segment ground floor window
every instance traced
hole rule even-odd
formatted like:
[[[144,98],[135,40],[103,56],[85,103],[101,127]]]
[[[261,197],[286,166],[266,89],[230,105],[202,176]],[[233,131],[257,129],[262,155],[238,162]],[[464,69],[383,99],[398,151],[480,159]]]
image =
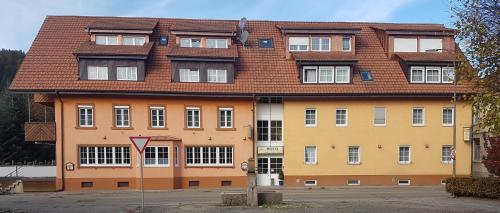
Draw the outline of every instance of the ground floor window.
[[[84,167],[85,166],[130,166],[130,148],[127,146],[115,146],[117,147],[109,146],[80,146],[79,148],[80,166]]]
[[[188,166],[228,166],[233,165],[233,147],[227,146],[216,147],[212,146],[202,147],[191,147],[187,146],[186,149],[186,161]]]
[[[151,147],[146,147],[145,151],[144,160],[144,165],[147,166],[169,166],[169,147],[165,146],[149,146]]]
[[[443,146],[442,147],[442,162],[447,164],[452,163],[452,146],[450,145],[445,145]]]

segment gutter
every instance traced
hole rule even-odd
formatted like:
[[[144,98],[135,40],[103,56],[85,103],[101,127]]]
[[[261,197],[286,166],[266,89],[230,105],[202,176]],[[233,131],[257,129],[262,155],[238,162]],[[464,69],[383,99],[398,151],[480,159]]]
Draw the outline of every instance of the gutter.
[[[64,105],[61,97],[60,96],[58,91],[56,89],[55,94],[57,99],[58,99],[61,104],[61,110],[60,114],[61,118],[61,179],[62,187],[61,191],[64,191],[65,189],[65,178],[64,153],[64,117],[63,119],[64,113]],[[56,127],[56,131],[57,133],[57,129]],[[56,151],[57,153],[57,148]]]

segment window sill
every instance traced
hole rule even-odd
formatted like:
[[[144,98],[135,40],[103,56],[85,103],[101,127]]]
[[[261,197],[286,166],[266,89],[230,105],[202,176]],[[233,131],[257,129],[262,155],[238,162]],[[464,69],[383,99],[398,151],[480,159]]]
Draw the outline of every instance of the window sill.
[[[305,165],[317,165],[319,163],[315,162],[317,163],[305,163]]]
[[[166,127],[152,127],[150,126],[146,129],[151,130],[168,130],[168,128]]]
[[[357,162],[355,163],[348,163],[348,165],[361,165],[361,162]]]
[[[452,163],[453,161],[448,162],[442,161],[442,164],[447,165],[452,165]]]
[[[315,128],[318,126],[316,125],[305,125],[306,128]]]
[[[452,127],[455,125],[451,124],[444,124],[441,126],[446,127]]]
[[[236,131],[236,128],[222,128],[218,127],[220,128],[216,128],[216,131]]]
[[[98,128],[96,126],[90,127],[86,127],[76,126],[75,129],[84,130],[95,130]]]
[[[213,165],[215,166],[207,165],[187,165],[183,168],[235,168],[235,166],[233,165]]]
[[[412,164],[412,162],[398,162],[399,165],[408,165]]]
[[[348,125],[347,124],[343,125],[339,125],[341,124],[337,125],[336,123],[336,127],[347,127]]]
[[[87,166],[83,165],[80,165],[76,168],[80,169],[84,169],[88,168],[92,169],[101,168],[132,168],[132,165],[101,165],[103,166],[97,165],[91,165]]]
[[[183,129],[188,131],[190,130],[195,131],[203,131],[204,129],[200,127],[201,128],[185,128]]]
[[[144,165],[144,168],[166,168],[170,167],[170,165]]]
[[[374,127],[385,127],[388,125],[384,124],[374,124]]]
[[[425,125],[412,125],[412,127],[425,127]]]
[[[112,130],[134,130],[134,128],[132,127],[111,127]]]

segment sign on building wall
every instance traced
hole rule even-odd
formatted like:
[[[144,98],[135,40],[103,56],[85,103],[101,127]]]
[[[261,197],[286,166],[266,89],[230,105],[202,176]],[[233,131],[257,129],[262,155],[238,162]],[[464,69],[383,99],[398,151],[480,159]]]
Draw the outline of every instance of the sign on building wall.
[[[257,153],[260,154],[283,154],[283,146],[277,146],[273,147],[258,147]]]

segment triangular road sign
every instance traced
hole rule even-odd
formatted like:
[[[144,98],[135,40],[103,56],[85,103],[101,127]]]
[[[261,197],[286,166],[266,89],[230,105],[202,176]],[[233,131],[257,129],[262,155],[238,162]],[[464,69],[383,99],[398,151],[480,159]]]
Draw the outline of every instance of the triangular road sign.
[[[139,153],[142,153],[149,142],[151,138],[152,137],[138,136],[133,136],[129,137],[132,142],[136,148]]]

